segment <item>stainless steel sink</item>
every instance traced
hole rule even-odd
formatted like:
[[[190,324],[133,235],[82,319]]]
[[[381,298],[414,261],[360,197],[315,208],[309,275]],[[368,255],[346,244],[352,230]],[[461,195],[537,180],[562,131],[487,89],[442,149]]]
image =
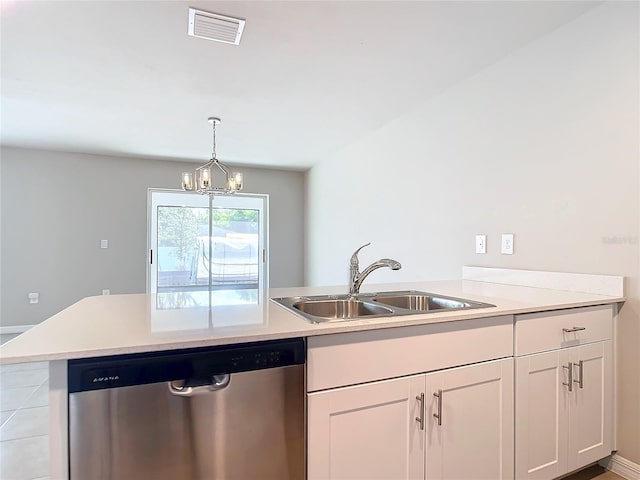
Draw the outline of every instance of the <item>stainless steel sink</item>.
[[[381,315],[389,315],[393,314],[393,309],[380,305],[365,302],[353,298],[349,299],[306,300],[297,301],[291,306],[304,314],[335,320],[356,318],[364,316]]]
[[[315,323],[335,321],[346,321],[362,318],[391,317],[468,309],[495,307],[495,305],[470,300],[423,292],[410,290],[404,291],[369,293],[354,295],[330,295],[287,297],[273,298],[272,300],[307,320]]]
[[[428,294],[416,293],[407,294],[379,295],[374,298],[373,301],[383,304],[410,310],[426,311],[439,310],[447,310],[469,308],[472,303],[460,299],[456,299]]]

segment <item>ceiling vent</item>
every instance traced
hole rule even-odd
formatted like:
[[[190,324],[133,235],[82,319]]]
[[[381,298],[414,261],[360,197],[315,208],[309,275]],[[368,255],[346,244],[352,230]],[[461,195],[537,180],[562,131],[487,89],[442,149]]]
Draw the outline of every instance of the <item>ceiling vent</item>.
[[[238,45],[245,25],[245,20],[199,10],[193,8],[189,8],[189,21],[188,34],[195,37],[232,44]]]

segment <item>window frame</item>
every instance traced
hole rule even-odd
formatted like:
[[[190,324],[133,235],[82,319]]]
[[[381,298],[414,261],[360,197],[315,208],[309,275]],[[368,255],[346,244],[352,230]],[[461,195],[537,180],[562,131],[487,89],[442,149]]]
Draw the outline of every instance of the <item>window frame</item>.
[[[267,291],[269,271],[268,265],[269,221],[268,215],[269,207],[269,196],[265,194],[256,194],[238,193],[230,195],[204,195],[194,192],[187,192],[182,190],[149,188],[147,198],[147,228],[146,291],[153,294],[158,293],[158,207],[165,207],[207,208],[211,211],[215,208],[232,208],[259,210],[258,261],[258,288],[259,292]],[[209,281],[204,285],[191,285],[168,287],[160,287],[164,291],[185,291],[238,289],[242,288],[242,284],[214,284],[210,266]],[[213,215],[209,214],[209,253],[212,248]],[[210,263],[213,258],[210,254]]]

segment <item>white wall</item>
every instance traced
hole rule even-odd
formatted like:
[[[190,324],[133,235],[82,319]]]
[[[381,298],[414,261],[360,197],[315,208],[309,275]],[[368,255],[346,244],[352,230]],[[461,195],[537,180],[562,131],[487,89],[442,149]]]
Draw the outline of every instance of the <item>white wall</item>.
[[[310,170],[307,180],[306,282],[310,284],[346,284],[349,254],[358,246],[371,240],[373,244],[361,253],[362,264],[387,256],[403,262],[402,271],[379,270],[370,277],[371,282],[458,278],[463,264],[515,268],[624,275],[629,299],[623,309],[620,325],[619,361],[621,366],[619,445],[622,455],[640,464],[640,286],[639,226],[640,222],[640,159],[638,3],[609,1],[429,100]],[[499,239],[502,232],[515,233],[515,255],[506,257],[499,254]],[[474,255],[474,236],[477,232],[488,234],[488,255]]]
[[[2,326],[36,324],[83,297],[100,294],[103,289],[110,289],[112,294],[144,292],[146,287],[147,188],[180,188],[180,171],[196,168],[196,164],[11,148],[4,147],[1,152],[2,173],[1,182],[1,254],[0,279]],[[240,167],[245,179],[245,192],[270,194],[270,287],[299,286],[303,281],[303,224],[304,174],[300,172]],[[40,292],[40,304],[30,305],[27,299],[28,292]],[[100,249],[100,239],[109,239],[109,249]]]

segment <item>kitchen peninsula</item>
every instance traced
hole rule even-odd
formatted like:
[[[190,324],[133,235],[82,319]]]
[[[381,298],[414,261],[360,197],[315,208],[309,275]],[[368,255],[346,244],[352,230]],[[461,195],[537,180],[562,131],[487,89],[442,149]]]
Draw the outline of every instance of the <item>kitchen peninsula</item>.
[[[298,338],[306,339],[307,478],[368,477],[367,469],[386,469],[384,474],[402,478],[449,478],[483,470],[492,478],[555,478],[608,455],[615,448],[613,363],[617,309],[624,300],[620,277],[590,276],[582,292],[537,287],[535,279],[521,282],[512,275],[508,281],[535,286],[498,284],[495,274],[486,282],[481,269],[466,272],[467,280],[367,286],[362,291],[418,290],[490,303],[496,307],[312,324],[271,301],[245,305],[205,308],[172,308],[154,295],[122,295],[89,297],[73,305],[0,348],[0,363],[50,361],[50,386],[52,478],[68,478],[68,416],[67,365],[69,360],[189,349]],[[533,427],[532,422],[551,406],[547,400],[564,397],[571,400],[562,407],[574,409],[567,418],[582,420],[597,419],[593,428],[568,424]],[[268,297],[343,293],[343,287],[272,289]],[[522,447],[537,435],[541,446]],[[565,277],[562,281],[580,286],[580,279]],[[370,453],[384,447],[386,454],[375,458]],[[559,451],[547,449],[552,435]],[[588,395],[606,400],[593,402]],[[591,392],[597,382],[601,390]],[[561,415],[552,421],[566,421]],[[554,284],[549,277],[542,283]]]

